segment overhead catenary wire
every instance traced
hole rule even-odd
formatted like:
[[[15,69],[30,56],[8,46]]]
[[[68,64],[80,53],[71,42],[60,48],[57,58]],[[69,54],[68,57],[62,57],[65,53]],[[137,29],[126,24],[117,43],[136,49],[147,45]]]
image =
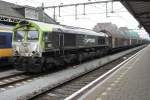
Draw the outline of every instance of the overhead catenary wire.
[[[24,0],[30,3],[34,4],[35,7],[35,3],[37,7],[42,4],[42,2],[38,2],[37,0],[36,1],[32,0]]]
[[[85,14],[85,7],[83,8],[83,13],[82,14],[78,13],[78,10],[77,9],[78,9],[78,5],[75,6],[75,10],[72,10],[72,12],[75,12],[74,14],[67,14],[67,15],[63,15],[63,14],[61,14],[61,17],[65,17],[65,16],[75,16],[75,19],[77,19],[77,16],[81,15],[102,14],[102,13],[105,13],[106,14],[106,13],[112,13],[112,11],[111,12],[108,12],[108,11],[107,12],[99,12],[99,13],[88,13],[87,10]],[[97,9],[101,9],[101,8],[92,5],[90,6],[96,7]],[[59,8],[59,12],[58,15],[55,15],[60,17],[60,8]],[[117,13],[116,11],[113,11],[113,13]],[[120,12],[127,12],[127,11],[120,11]],[[64,9],[61,7],[61,10]],[[117,10],[120,10],[120,9],[117,9]],[[109,15],[106,15],[106,17]],[[69,10],[71,10],[69,9]],[[64,12],[64,10],[63,11]],[[111,17],[109,16],[109,17]],[[83,5],[84,6],[84,5]],[[121,8],[122,9],[122,8]],[[106,10],[106,9],[105,9]],[[56,14],[56,13],[55,13]]]

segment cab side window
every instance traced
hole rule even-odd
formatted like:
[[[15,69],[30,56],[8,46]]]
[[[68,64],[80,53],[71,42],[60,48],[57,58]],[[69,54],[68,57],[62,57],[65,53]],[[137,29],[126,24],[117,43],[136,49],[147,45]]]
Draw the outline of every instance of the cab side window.
[[[52,47],[52,33],[50,32],[44,32],[43,35],[43,39],[45,43],[45,48],[48,49]]]
[[[46,41],[44,42],[48,42],[52,41],[52,37],[50,32],[44,32],[43,35],[44,33],[43,37],[44,35],[43,39]]]
[[[105,38],[103,37],[98,37],[98,44],[101,45],[105,44]]]

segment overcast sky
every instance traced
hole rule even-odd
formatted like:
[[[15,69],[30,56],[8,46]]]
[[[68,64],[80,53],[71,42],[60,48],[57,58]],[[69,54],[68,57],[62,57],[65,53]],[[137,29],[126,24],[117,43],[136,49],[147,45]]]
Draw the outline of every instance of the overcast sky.
[[[75,13],[75,7],[69,7],[61,8],[61,17],[58,16],[58,9],[56,9],[56,15],[57,21],[61,23],[62,24],[68,25],[81,27],[91,29],[98,23],[105,22],[110,22],[117,25],[119,27],[127,27],[130,29],[138,29],[138,23],[132,16],[123,6],[120,2],[114,2],[113,5],[113,9],[114,13],[111,13],[112,9],[112,3],[108,3],[108,12],[110,12],[106,18],[106,4],[101,4],[89,5],[85,7],[86,9],[85,8],[86,15],[83,15],[83,6],[78,6],[78,15],[76,20],[74,15]],[[84,2],[88,2],[101,1],[103,0],[2,0],[5,1],[13,3],[20,5],[25,5],[37,7],[41,6],[43,2],[45,7],[50,6],[58,5],[63,4],[70,4]],[[53,9],[45,9],[45,12],[52,17],[53,17]],[[147,33],[145,31],[141,30],[140,32],[140,36],[145,37],[147,37]]]

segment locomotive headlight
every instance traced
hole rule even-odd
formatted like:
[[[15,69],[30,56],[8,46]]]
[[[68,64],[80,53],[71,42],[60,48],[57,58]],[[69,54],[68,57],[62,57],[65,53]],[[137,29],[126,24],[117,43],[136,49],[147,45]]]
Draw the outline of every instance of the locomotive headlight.
[[[39,58],[40,55],[37,51],[36,56],[38,56]]]
[[[19,53],[16,49],[14,52],[14,55],[19,55]]]
[[[40,56],[39,52],[35,51],[32,51],[32,56]]]
[[[32,50],[32,54],[35,54],[37,52],[33,51]]]

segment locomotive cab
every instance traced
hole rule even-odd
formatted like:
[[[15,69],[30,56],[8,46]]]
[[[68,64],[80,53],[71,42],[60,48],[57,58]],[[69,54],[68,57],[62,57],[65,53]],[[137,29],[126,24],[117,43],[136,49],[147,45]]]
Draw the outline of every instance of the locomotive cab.
[[[41,33],[40,30],[33,25],[27,24],[23,25],[25,24],[21,24],[20,26],[19,24],[19,27],[14,29],[13,40],[14,56],[21,56],[28,57],[32,56],[41,57],[42,48],[41,44],[42,45],[40,42],[41,42],[40,37],[41,36],[40,33]]]
[[[29,67],[29,70],[30,68],[29,72],[40,72],[41,70],[42,65],[44,60],[43,59],[43,54],[46,50],[47,49],[51,49],[51,39],[50,35],[52,31],[51,26],[52,25],[48,25],[48,26],[42,23],[44,25],[38,25],[33,22],[23,21],[24,22],[20,22],[13,30],[12,42],[13,50],[13,56],[14,67],[19,70],[24,71],[24,70],[27,71],[28,69],[25,68]],[[42,28],[40,27],[38,26],[42,26]],[[41,24],[40,21],[39,24]],[[20,64],[21,62],[21,66]],[[43,28],[45,29],[42,29]]]

